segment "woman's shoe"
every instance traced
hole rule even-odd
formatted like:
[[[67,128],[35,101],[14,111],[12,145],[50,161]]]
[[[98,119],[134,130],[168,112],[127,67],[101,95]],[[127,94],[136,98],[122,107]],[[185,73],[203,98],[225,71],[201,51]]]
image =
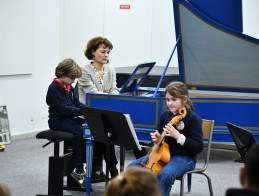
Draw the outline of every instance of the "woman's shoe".
[[[106,176],[102,170],[98,170],[100,171],[92,172],[92,175],[91,180],[100,180],[105,181],[106,180]]]
[[[117,170],[116,165],[114,165],[110,167],[110,172],[111,178],[113,178],[117,176],[118,174],[118,168]]]

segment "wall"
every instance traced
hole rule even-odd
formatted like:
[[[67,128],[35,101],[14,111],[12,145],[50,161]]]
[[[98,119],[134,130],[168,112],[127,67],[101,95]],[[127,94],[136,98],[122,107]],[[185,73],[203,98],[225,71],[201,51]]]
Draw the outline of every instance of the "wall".
[[[107,35],[114,44],[114,49],[111,54],[111,62],[116,66],[122,66],[129,65],[134,66],[141,61],[156,60],[158,65],[166,65],[175,42],[174,26],[171,0],[164,1],[148,0],[139,1],[135,0],[130,1],[128,0],[121,1],[115,0],[46,0],[35,0],[34,21],[34,29],[31,33],[31,38],[34,44],[34,56],[30,55],[26,56],[29,62],[33,62],[33,70],[31,74],[0,76],[0,105],[7,105],[11,135],[16,136],[21,134],[48,129],[47,118],[48,109],[45,103],[45,98],[48,86],[51,82],[54,76],[54,71],[56,66],[61,59],[69,57],[73,57],[81,65],[85,64],[86,60],[83,54],[87,40],[97,35]],[[259,1],[255,0],[243,1],[244,13],[244,33],[259,38],[259,32],[258,16],[257,10],[254,9],[259,6]],[[8,48],[8,50],[13,50],[13,56],[7,56],[14,59],[19,66],[19,59],[15,58],[17,53],[24,52],[15,48]],[[121,3],[133,5],[131,10],[119,10],[117,6]],[[124,24],[120,27],[119,23],[113,28],[109,27],[121,20],[116,14],[123,19]],[[175,55],[170,66],[177,66],[176,57]],[[10,0],[1,0],[0,5],[2,11],[5,2]],[[3,32],[3,25],[0,21],[0,36]],[[12,3],[16,4],[22,3],[18,0],[12,0]],[[129,15],[134,13],[134,20],[130,20]],[[132,31],[131,26],[136,24],[136,28]],[[2,59],[0,59],[0,70],[1,68]],[[6,48],[0,48],[0,52]],[[143,25],[138,26],[138,22]],[[115,10],[115,14],[111,12]],[[14,13],[13,17],[17,17]],[[70,34],[73,32],[77,34]]]
[[[259,39],[259,19],[258,21],[259,15],[258,9],[259,5],[259,1],[257,0],[252,0],[246,1],[248,0],[243,0],[243,33]]]
[[[27,0],[16,2],[16,0],[5,0],[1,1],[0,12],[0,22],[1,26],[0,37],[0,54],[1,64],[0,75],[21,74],[28,74],[33,72],[33,58],[26,58],[29,56],[34,56],[35,35],[34,31],[35,27],[35,0]],[[19,59],[19,64],[17,63],[17,59]]]
[[[76,1],[68,0],[64,2],[63,16],[64,14],[63,27],[64,35],[62,53],[64,57],[69,56],[75,59],[82,66],[88,62],[83,53],[86,47],[87,41],[93,37],[98,36],[103,36],[108,38],[113,43],[114,47],[110,55],[110,64],[116,67],[135,66],[140,62],[151,61],[156,61],[158,65],[166,65],[174,46],[175,42],[173,10],[171,1],[139,0],[124,1],[112,0],[105,0],[90,1],[80,0]],[[130,5],[130,9],[120,9],[121,4]],[[171,65],[177,66],[176,55],[172,61]]]
[[[70,56],[76,60],[82,66],[88,62],[83,53],[86,47],[87,41],[96,36],[103,36],[108,38],[113,44],[114,48],[111,52],[109,61],[114,67],[135,66],[140,62],[150,60],[151,52],[151,0],[133,0],[129,2],[114,0],[106,0],[88,1],[80,0],[78,1],[68,0],[64,2],[64,16],[63,25],[64,29],[63,50],[63,56]],[[120,9],[120,4],[130,4],[130,9]]]
[[[43,130],[48,128],[47,121],[47,116],[48,110],[45,101],[46,92],[49,84],[54,76],[54,69],[59,61],[60,35],[60,1],[46,0],[43,1],[39,0],[35,0],[34,5],[35,18],[33,20],[35,23],[35,27],[31,33],[31,35],[35,35],[33,42],[34,42],[34,56],[26,56],[27,60],[33,62],[33,70],[32,74],[1,76],[0,77],[0,105],[6,105],[8,113],[11,136],[20,134]],[[8,58],[15,58],[16,53],[21,53],[24,51],[17,51],[15,47],[13,49],[13,56],[8,56]],[[17,0],[12,3],[23,3]],[[3,6],[3,1],[0,2],[0,7]],[[19,64],[19,59],[16,59],[16,64]],[[14,12],[12,17],[16,17]],[[17,35],[19,35],[19,31],[17,31]]]

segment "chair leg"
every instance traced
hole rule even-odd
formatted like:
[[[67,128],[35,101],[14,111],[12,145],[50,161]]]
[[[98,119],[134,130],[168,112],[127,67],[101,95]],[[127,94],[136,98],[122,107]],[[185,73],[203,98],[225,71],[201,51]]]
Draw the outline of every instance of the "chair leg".
[[[191,188],[192,178],[192,174],[188,174],[187,177],[188,182],[187,189],[188,187],[188,192],[191,192]]]
[[[49,157],[49,171],[48,188],[48,195],[56,195],[63,196],[63,165],[64,161],[63,158],[55,157]]]
[[[184,194],[184,177],[186,176],[183,176],[181,180],[180,191],[180,196],[183,196]]]
[[[204,173],[203,173],[206,177],[208,181],[209,190],[210,192],[210,196],[213,196],[213,192],[211,180],[209,176],[208,176]]]

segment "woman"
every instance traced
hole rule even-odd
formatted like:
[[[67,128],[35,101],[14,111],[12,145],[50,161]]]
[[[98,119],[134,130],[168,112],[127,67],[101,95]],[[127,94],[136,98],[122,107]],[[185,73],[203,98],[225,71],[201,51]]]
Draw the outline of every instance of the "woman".
[[[79,98],[82,103],[86,104],[86,93],[112,94],[119,94],[116,85],[116,74],[115,69],[107,64],[110,52],[113,47],[112,43],[108,39],[101,37],[94,37],[87,43],[87,47],[84,54],[87,58],[92,61],[83,67],[82,68],[82,77],[79,78],[78,83]],[[106,159],[105,154],[106,156],[105,148],[106,150],[105,144],[94,142],[93,163],[93,173],[92,178],[105,178],[102,170],[102,156]],[[118,173],[116,166],[118,162],[117,161],[115,154],[114,146],[111,146],[110,157],[110,168],[109,168],[111,176],[112,177],[116,176]]]
[[[88,42],[87,47],[85,51],[85,55],[88,59],[92,61],[82,68],[82,77],[78,80],[79,96],[81,103],[86,103],[85,96],[86,98],[86,93],[114,94],[119,94],[116,84],[116,74],[115,69],[111,66],[107,64],[110,52],[113,47],[112,43],[107,39],[102,37],[95,37]]]

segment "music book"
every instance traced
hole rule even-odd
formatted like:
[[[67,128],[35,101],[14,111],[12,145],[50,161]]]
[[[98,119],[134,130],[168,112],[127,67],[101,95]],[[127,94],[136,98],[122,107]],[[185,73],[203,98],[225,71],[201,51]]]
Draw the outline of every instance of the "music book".
[[[124,114],[125,117],[127,121],[129,127],[131,131],[131,132],[136,144],[137,144],[138,150],[142,150],[141,146],[140,145],[135,131],[131,118],[129,114]]]

